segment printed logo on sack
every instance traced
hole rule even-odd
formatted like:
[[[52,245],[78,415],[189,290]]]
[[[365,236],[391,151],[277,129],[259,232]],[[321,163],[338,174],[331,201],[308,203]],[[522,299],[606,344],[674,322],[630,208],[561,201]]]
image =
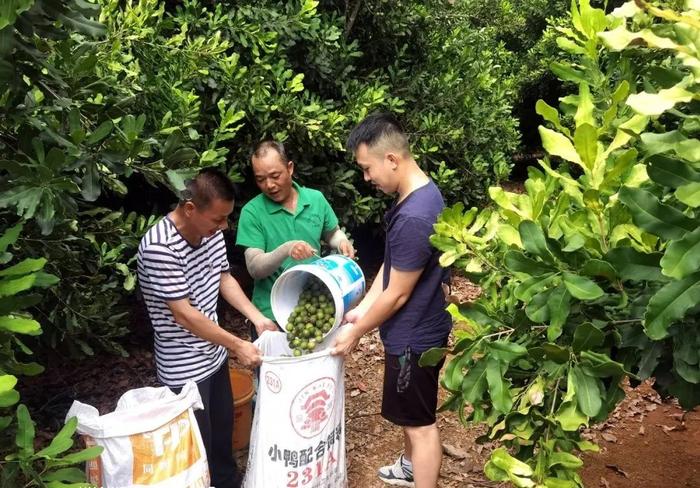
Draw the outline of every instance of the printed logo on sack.
[[[318,434],[326,425],[329,421],[334,404],[336,393],[336,383],[334,379],[329,377],[324,377],[314,381],[301,389],[295,396],[292,402],[290,410],[290,416],[293,428],[298,435],[305,438],[310,438]]]
[[[281,390],[281,381],[279,377],[274,372],[268,371],[265,375],[265,382],[269,390],[273,393],[279,393]]]

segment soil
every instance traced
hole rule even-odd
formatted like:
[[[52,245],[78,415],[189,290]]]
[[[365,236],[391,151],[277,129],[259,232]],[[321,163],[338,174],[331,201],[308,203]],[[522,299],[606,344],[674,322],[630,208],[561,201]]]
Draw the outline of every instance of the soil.
[[[601,453],[585,455],[585,465],[582,474],[586,487],[700,488],[700,414],[697,410],[685,413],[673,402],[662,402],[647,382],[636,389],[627,388],[628,395],[607,422],[587,431],[584,435],[600,444]],[[126,345],[130,357],[98,357],[77,362],[55,356],[44,360],[47,372],[37,377],[24,380],[21,389],[22,401],[27,404],[37,425],[37,442],[44,445],[63,424],[67,410],[74,399],[93,405],[103,414],[112,410],[121,394],[132,388],[156,385],[152,347],[142,329],[140,334],[133,334],[131,343]],[[346,364],[346,436],[349,488],[385,487],[375,476],[379,466],[393,462],[402,449],[402,432],[380,416],[383,351],[377,334],[371,334],[363,339]],[[501,486],[484,478],[482,468],[492,446],[473,442],[485,432],[481,426],[462,426],[454,413],[438,414],[444,453],[439,485],[446,488],[475,488]],[[224,326],[240,336],[248,336],[248,330],[238,314],[225,307],[221,315]],[[463,279],[456,277],[451,290],[456,301],[478,295],[478,289]],[[238,453],[241,466],[245,466],[246,450]],[[149,327],[140,320],[140,327]]]

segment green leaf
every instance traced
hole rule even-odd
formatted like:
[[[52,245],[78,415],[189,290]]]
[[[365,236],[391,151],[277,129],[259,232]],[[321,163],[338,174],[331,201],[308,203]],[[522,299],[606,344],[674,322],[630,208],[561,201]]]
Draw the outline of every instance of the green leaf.
[[[35,376],[44,372],[44,367],[34,361],[29,363],[18,363],[13,366],[13,371],[19,374],[26,376]]]
[[[544,149],[551,155],[560,157],[575,164],[582,165],[582,161],[570,139],[559,133],[541,126],[540,125],[539,130]]]
[[[598,259],[588,259],[581,270],[582,275],[594,277],[604,277],[612,281],[616,279],[618,275],[616,270],[609,262]]]
[[[670,243],[660,262],[662,269],[664,275],[678,279],[684,278],[700,269],[700,227],[694,231],[687,234],[681,239]]]
[[[556,38],[556,42],[559,48],[572,54],[582,55],[586,55],[586,50],[581,46],[572,40],[566,37],[561,36]]]
[[[598,154],[598,139],[597,130],[592,125],[585,123],[577,128],[574,135],[574,145],[576,150],[579,155],[584,167],[590,172],[593,170]]]
[[[0,297],[15,295],[30,288],[34,285],[36,278],[36,274],[32,274],[16,278],[7,278],[0,280]]]
[[[548,477],[544,479],[544,488],[579,488],[580,485],[574,481],[558,478]]]
[[[600,452],[600,447],[592,442],[586,440],[582,440],[574,443],[577,445],[578,449],[584,452]]]
[[[571,296],[564,285],[560,285],[553,289],[548,302],[550,321],[547,331],[547,339],[552,342],[556,340],[561,334],[562,329],[570,313],[570,302]]]
[[[672,281],[660,289],[649,301],[644,318],[643,324],[647,335],[652,339],[659,340],[668,336],[668,329],[674,322],[683,318],[688,310],[700,303],[700,271],[678,281]]]
[[[497,360],[509,363],[514,361],[514,360],[527,355],[527,348],[519,344],[503,340],[495,340],[486,344],[491,356]]]
[[[33,218],[44,193],[44,188],[24,185],[19,185],[3,192],[0,196],[0,208],[15,206],[17,209],[17,214],[26,219]]]
[[[621,154],[617,154],[612,156],[614,162],[612,168],[608,168],[605,173],[603,182],[603,186],[613,187],[617,188],[620,177],[628,173],[628,172],[637,162],[638,152],[633,148],[625,151]]]
[[[23,223],[20,223],[6,230],[0,238],[0,254],[4,253],[9,246],[15,243],[23,227]]]
[[[460,392],[464,378],[464,373],[463,371],[471,359],[471,353],[463,352],[460,356],[455,356],[450,360],[447,363],[441,382],[443,386],[448,390],[455,393]]]
[[[461,251],[456,248],[446,250],[441,254],[439,259],[439,263],[443,268],[447,268],[451,266],[455,261],[463,256],[465,251]]]
[[[617,377],[621,377],[628,374],[621,363],[614,361],[608,356],[604,354],[587,350],[581,352],[581,363],[584,367],[584,371],[590,376],[600,378]]]
[[[695,182],[676,188],[675,195],[678,200],[693,208],[697,208],[700,204],[700,183]]]
[[[581,128],[585,125],[587,125],[594,129],[595,119],[593,115],[594,109],[593,101],[591,96],[589,87],[587,83],[583,83],[579,85],[579,92],[577,108],[574,118],[576,125],[576,132],[578,133]],[[583,130],[588,131],[588,128]]]
[[[551,262],[553,261],[553,257],[547,246],[544,234],[539,225],[532,221],[528,220],[523,220],[519,226],[519,232],[524,249],[530,253],[535,255],[546,261]]]
[[[635,224],[647,231],[668,240],[678,239],[684,236],[686,232],[695,230],[697,223],[678,210],[662,203],[652,194],[639,188],[622,187],[619,194],[620,199],[629,209],[632,214]]]
[[[47,288],[53,286],[61,280],[58,277],[52,274],[41,272],[37,272],[33,275],[35,276],[34,286],[36,287]]]
[[[567,349],[552,343],[544,343],[542,346],[529,348],[528,351],[531,356],[537,359],[541,358],[543,356],[559,364],[563,364],[569,361],[569,352]]]
[[[484,466],[484,473],[489,480],[494,481],[508,481],[508,474],[506,471],[499,468],[492,462],[488,461]]]
[[[532,297],[547,287],[551,285],[556,278],[556,274],[552,273],[544,275],[531,277],[519,284],[515,289],[514,294],[516,298],[526,303],[530,301]]]
[[[65,456],[59,460],[49,463],[54,466],[62,466],[76,464],[84,462],[95,458],[101,455],[103,448],[102,446],[94,446],[78,452],[69,454]]]
[[[636,112],[643,115],[652,116],[660,115],[674,107],[678,103],[683,103],[688,102],[693,99],[693,94],[685,89],[682,83],[667,89],[662,89],[655,93],[642,92],[630,95],[627,100],[627,104]]]
[[[195,173],[190,170],[169,170],[165,172],[168,180],[172,186],[175,191],[179,192],[185,189],[185,183],[186,179],[193,177]]]
[[[85,166],[85,173],[82,179],[82,185],[81,194],[86,201],[91,202],[96,201],[101,192],[100,175],[97,166],[94,162],[88,162]]]
[[[435,366],[444,358],[448,351],[448,348],[441,348],[433,347],[422,354],[419,359],[419,367],[431,366]]]
[[[465,376],[462,382],[462,395],[464,400],[469,403],[475,403],[481,400],[486,389],[487,385],[487,376],[486,360],[480,360],[473,365]]]
[[[679,378],[670,385],[668,389],[671,394],[677,399],[682,407],[687,410],[690,410],[700,404],[700,385],[687,382]]]
[[[622,80],[612,95],[612,102],[618,104],[624,101],[627,97],[629,93],[630,86],[628,80]]]
[[[18,423],[16,437],[16,445],[20,450],[22,458],[32,455],[34,451],[33,443],[35,435],[34,425],[27,408],[24,404],[20,404],[17,408],[16,414]]]
[[[675,188],[695,182],[700,182],[700,173],[692,168],[687,162],[665,155],[660,154],[649,157],[647,160],[649,164],[647,168],[647,173],[652,180],[660,184],[671,188]]]
[[[2,329],[15,333],[31,335],[40,335],[42,331],[40,324],[34,320],[28,318],[9,315],[4,316],[0,316],[0,329]]]
[[[65,14],[59,14],[58,17],[64,23],[79,32],[97,38],[104,36],[107,31],[106,27],[101,23],[85,18],[80,12],[72,10],[67,10]]]
[[[576,388],[576,398],[578,407],[583,413],[589,417],[595,417],[601,409],[602,401],[598,384],[598,379],[590,376],[583,371],[579,366],[573,366],[573,378]]]
[[[92,145],[102,140],[110,134],[113,128],[113,124],[111,120],[108,120],[103,122],[87,137],[86,142],[88,145]]]
[[[85,482],[86,478],[84,470],[74,467],[69,467],[67,468],[62,468],[44,475],[42,478],[44,482],[59,481],[67,482],[72,483],[78,483]]]
[[[550,65],[550,69],[556,76],[564,81],[569,81],[575,83],[587,83],[586,77],[584,73],[575,69],[570,65],[558,62],[552,62]]]
[[[681,131],[675,130],[664,133],[644,133],[640,136],[644,145],[645,153],[649,156],[660,153],[673,152],[683,159],[690,161],[700,161],[700,141],[694,138],[688,138]]]
[[[678,375],[686,381],[693,384],[700,384],[700,368],[696,365],[692,365],[684,361],[676,356],[675,355],[673,363],[675,371]]]
[[[572,296],[580,300],[594,300],[600,297],[604,294],[603,290],[594,282],[588,278],[570,273],[564,271],[563,276],[563,281],[566,288]]]
[[[566,401],[562,403],[554,417],[555,419],[561,426],[564,431],[571,432],[578,431],[581,426],[588,426],[588,417],[583,414],[579,411],[575,402],[571,401]]]
[[[36,456],[50,458],[55,457],[71,448],[74,444],[72,437],[74,435],[77,425],[77,418],[72,416],[68,421],[52,440],[50,445],[36,453]]]
[[[162,152],[162,156],[163,160],[167,161],[176,150],[181,147],[182,141],[184,137],[181,131],[177,129],[169,135],[165,142],[163,146]]]
[[[13,25],[20,14],[30,9],[35,2],[35,0],[4,0],[0,5],[0,31],[9,25]]]
[[[583,466],[583,461],[577,457],[569,453],[565,452],[554,452],[549,456],[549,460],[548,464],[550,468],[554,466],[559,465],[567,469],[577,469]]]
[[[7,374],[2,374],[0,377],[0,392],[5,392],[13,390],[17,383],[17,379],[15,376]]]
[[[521,251],[509,250],[504,257],[504,264],[509,271],[514,272],[524,273],[535,276],[540,276],[555,271],[549,266],[527,257]]]
[[[94,488],[95,485],[90,483],[85,482],[79,483],[69,483],[67,484],[60,481],[51,481],[45,484],[45,488]]]
[[[661,281],[665,280],[660,267],[661,253],[646,254],[629,247],[622,247],[613,249],[606,254],[605,259],[613,265],[623,280],[642,281]]]
[[[196,159],[198,155],[197,151],[192,148],[187,147],[183,147],[178,149],[168,157],[167,163],[172,165],[186,161],[191,161]]]
[[[513,403],[509,388],[509,383],[503,377],[504,371],[508,368],[494,357],[489,357],[487,363],[486,374],[489,392],[493,406],[499,411],[503,413],[508,413],[512,407]]]
[[[548,289],[534,296],[526,306],[525,310],[527,317],[534,322],[539,323],[543,323],[548,322],[550,317],[549,300],[552,293],[552,289]]]
[[[513,475],[524,477],[532,476],[533,474],[532,468],[528,465],[510,455],[505,449],[501,447],[494,450],[491,455],[490,460],[499,468]]]
[[[548,105],[545,101],[540,99],[536,103],[536,113],[543,117],[547,121],[553,124],[558,131],[568,135],[569,130],[562,126],[558,112],[555,108]]]
[[[464,303],[457,306],[453,304],[448,305],[447,310],[452,316],[455,321],[461,321],[466,322],[471,326],[477,329],[492,328],[500,328],[506,326],[502,322],[490,315],[483,305],[476,303]]]
[[[0,391],[0,408],[8,407],[14,405],[19,401],[20,397],[19,393],[15,390],[10,390],[8,391]]]
[[[648,379],[654,374],[655,370],[659,363],[659,359],[663,353],[664,347],[664,343],[662,342],[654,341],[642,351],[638,367],[637,375],[642,381]]]
[[[0,276],[9,276],[22,275],[33,272],[43,269],[46,262],[46,258],[41,258],[35,259],[27,258],[13,266],[0,271]]]
[[[590,323],[586,322],[578,326],[575,331],[572,346],[573,350],[578,353],[585,350],[597,348],[603,344],[605,337],[604,333]]]

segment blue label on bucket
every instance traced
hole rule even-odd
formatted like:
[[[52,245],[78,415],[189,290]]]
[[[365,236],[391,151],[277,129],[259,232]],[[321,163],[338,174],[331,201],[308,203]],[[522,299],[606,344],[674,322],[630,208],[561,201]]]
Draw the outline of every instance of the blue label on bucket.
[[[314,264],[318,265],[330,271],[338,267],[338,264],[334,261],[327,259],[321,259],[317,261]]]
[[[353,282],[359,280],[362,276],[359,270],[359,268],[355,263],[349,262],[344,265],[345,271],[350,277]]]
[[[345,294],[343,297],[344,308],[346,311],[350,309],[351,304],[364,292],[364,287],[361,287],[353,292]]]

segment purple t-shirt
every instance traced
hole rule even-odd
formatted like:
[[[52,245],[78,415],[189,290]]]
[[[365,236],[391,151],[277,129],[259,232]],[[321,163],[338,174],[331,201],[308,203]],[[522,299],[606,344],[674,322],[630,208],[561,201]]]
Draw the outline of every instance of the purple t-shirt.
[[[446,305],[441,283],[449,281],[449,271],[438,264],[439,251],[430,244],[429,238],[433,232],[433,226],[444,207],[444,201],[437,186],[431,182],[415,190],[400,203],[392,207],[385,215],[386,235],[383,284],[385,290],[388,286],[391,268],[401,271],[412,271],[424,269],[411,295],[403,307],[380,327],[380,335],[387,353],[394,355],[400,355],[404,353],[406,346],[410,346],[413,352],[421,353],[432,347],[440,347],[446,343],[452,324],[451,317],[445,309]]]

